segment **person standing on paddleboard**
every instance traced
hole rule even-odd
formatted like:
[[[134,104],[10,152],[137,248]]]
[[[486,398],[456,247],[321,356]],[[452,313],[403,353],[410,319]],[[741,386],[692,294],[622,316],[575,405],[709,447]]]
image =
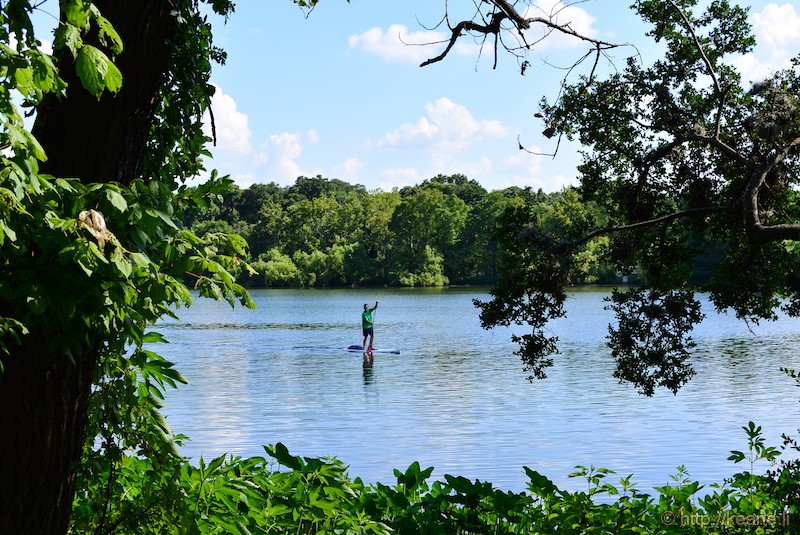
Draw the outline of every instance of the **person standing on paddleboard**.
[[[367,351],[371,351],[373,346],[374,337],[373,320],[373,314],[378,306],[378,301],[376,301],[375,306],[370,309],[368,304],[364,304],[364,310],[362,314],[362,329],[364,337],[362,348]],[[369,336],[369,345],[367,345],[367,339]]]

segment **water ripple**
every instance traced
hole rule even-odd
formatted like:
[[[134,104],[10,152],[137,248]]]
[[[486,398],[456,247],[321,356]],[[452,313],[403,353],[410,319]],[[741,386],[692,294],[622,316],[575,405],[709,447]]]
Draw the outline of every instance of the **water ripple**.
[[[798,389],[778,368],[799,368],[800,323],[795,320],[751,330],[731,318],[712,316],[694,333],[698,345],[691,359],[699,375],[676,395],[663,391],[648,399],[612,377],[614,364],[604,340],[610,319],[598,292],[575,294],[568,303],[570,316],[551,325],[562,349],[544,381],[529,382],[506,329],[481,330],[471,299],[487,295],[480,289],[431,291],[283,291],[253,292],[258,310],[233,310],[202,299],[179,313],[183,322],[163,323],[156,328],[172,343],[157,347],[191,382],[168,395],[166,412],[174,430],[193,438],[183,449],[188,456],[209,458],[226,452],[243,455],[263,455],[262,444],[285,443],[294,454],[338,457],[350,466],[350,474],[371,482],[393,483],[393,468],[405,469],[413,460],[435,468],[434,477],[449,473],[489,481],[506,490],[525,490],[524,465],[543,473],[560,485],[573,489],[584,483],[566,477],[577,464],[601,466],[616,470],[621,477],[633,472],[641,490],[667,483],[682,463],[704,484],[728,477],[738,468],[726,460],[730,450],[747,448],[741,426],[752,420],[764,427],[768,445],[779,445],[781,432],[795,432],[798,413]],[[379,354],[371,362],[342,348],[361,342],[360,311],[364,301],[381,301],[376,318],[376,345],[399,347],[401,355]]]

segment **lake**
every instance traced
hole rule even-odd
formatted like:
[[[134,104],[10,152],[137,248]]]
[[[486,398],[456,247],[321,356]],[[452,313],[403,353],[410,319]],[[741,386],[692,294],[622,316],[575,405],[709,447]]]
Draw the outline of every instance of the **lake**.
[[[751,420],[763,427],[768,445],[781,445],[780,434],[798,432],[800,388],[778,368],[800,368],[800,320],[787,319],[754,327],[715,312],[706,304],[707,319],[693,332],[697,345],[691,358],[698,375],[676,395],[664,390],[649,399],[612,377],[614,365],[604,341],[612,315],[603,308],[606,289],[574,290],[567,302],[568,317],[551,323],[561,350],[545,380],[529,381],[510,339],[511,329],[482,330],[473,298],[489,298],[487,288],[438,289],[254,290],[255,311],[197,297],[191,307],[177,311],[181,321],[166,320],[155,328],[171,342],[151,347],[176,365],[190,383],[167,393],[165,412],[174,432],[191,437],[181,451],[189,457],[209,459],[225,453],[245,456],[265,455],[261,445],[283,442],[294,455],[337,457],[350,467],[350,476],[393,485],[395,467],[404,470],[414,461],[435,468],[434,479],[449,474],[487,481],[504,490],[523,491],[527,482],[523,465],[539,471],[564,489],[585,489],[585,482],[566,477],[576,465],[603,467],[617,471],[611,482],[632,473],[642,492],[670,482],[678,465],[685,465],[691,476],[705,484],[718,481],[748,467],[727,461],[730,450],[747,450],[743,426]],[[363,354],[344,351],[350,344],[361,344],[360,315],[364,303],[372,304],[381,301],[375,316],[375,347],[400,349],[400,354],[375,354],[373,363],[364,363]]]

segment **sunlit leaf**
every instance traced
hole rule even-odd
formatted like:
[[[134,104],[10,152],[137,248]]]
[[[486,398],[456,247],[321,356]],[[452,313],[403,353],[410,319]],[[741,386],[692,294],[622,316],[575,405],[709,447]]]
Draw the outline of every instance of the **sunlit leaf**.
[[[109,58],[102,51],[95,47],[90,45],[84,45],[80,50],[76,62],[76,71],[85,89],[99,99],[102,94],[105,90],[115,93],[122,87],[122,74]]]
[[[107,189],[106,192],[106,196],[110,203],[121,212],[125,212],[128,208],[128,204],[124,197],[118,192],[111,189]]]

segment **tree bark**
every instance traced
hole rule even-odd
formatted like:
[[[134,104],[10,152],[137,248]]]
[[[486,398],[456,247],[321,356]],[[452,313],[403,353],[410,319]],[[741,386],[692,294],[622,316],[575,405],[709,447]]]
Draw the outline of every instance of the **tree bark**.
[[[138,176],[162,85],[169,62],[169,38],[174,34],[176,19],[170,13],[174,8],[172,3],[161,0],[139,0],[135,1],[97,0],[95,3],[103,15],[111,21],[123,41],[123,52],[114,61],[123,74],[123,88],[115,95],[104,93],[99,100],[83,88],[71,64],[71,55],[66,51],[59,63],[62,77],[68,82],[67,99],[51,99],[39,109],[33,132],[45,149],[49,160],[42,165],[41,171],[63,177],[77,177],[86,182],[104,182],[115,181],[125,183]]]
[[[88,402],[102,340],[88,336],[89,342],[70,359],[58,343],[58,334],[49,329],[44,317],[37,325],[27,325],[31,332],[19,346],[9,345],[13,354],[2,359],[5,369],[0,378],[0,534],[61,534],[67,532],[75,489],[75,474],[84,441]],[[68,56],[63,56],[60,65],[61,75],[70,85],[65,99],[52,98],[38,109],[34,132],[46,151],[49,159],[41,165],[41,171],[60,177],[77,177],[86,182],[129,181],[138,176],[169,60],[169,38],[174,34],[176,19],[170,13],[174,5],[163,0],[95,0],[95,4],[116,29],[123,40],[124,50],[115,61],[123,76],[123,87],[117,95],[104,95],[98,100],[82,88]],[[0,303],[1,310],[20,310],[26,303]]]
[[[18,352],[4,360],[5,370],[0,376],[0,427],[3,431],[0,460],[0,534],[59,534],[67,531],[75,487],[75,470],[84,440],[84,430],[96,351],[88,347],[80,354],[73,353],[75,364],[65,354],[55,354],[48,345],[48,333],[41,331],[30,334]]]

